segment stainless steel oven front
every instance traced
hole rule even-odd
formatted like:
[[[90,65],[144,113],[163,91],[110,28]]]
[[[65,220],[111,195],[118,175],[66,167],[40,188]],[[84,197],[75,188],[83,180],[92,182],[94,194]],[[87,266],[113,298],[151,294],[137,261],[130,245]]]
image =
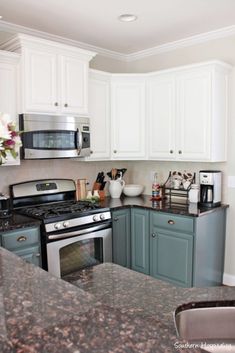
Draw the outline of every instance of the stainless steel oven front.
[[[62,277],[88,267],[93,266],[105,262],[112,262],[112,230],[110,222],[101,224],[95,226],[93,225],[84,229],[79,229],[74,231],[70,230],[63,232],[48,235],[48,241],[46,245],[47,256],[48,272],[58,277]]]

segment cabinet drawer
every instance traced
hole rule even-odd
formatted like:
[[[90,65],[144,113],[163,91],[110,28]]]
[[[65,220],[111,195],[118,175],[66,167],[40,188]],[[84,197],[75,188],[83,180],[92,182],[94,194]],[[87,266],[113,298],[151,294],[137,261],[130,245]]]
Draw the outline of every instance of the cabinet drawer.
[[[40,240],[40,236],[39,227],[35,227],[33,228],[24,228],[2,234],[2,246],[7,249],[11,250],[16,249],[21,249],[33,244],[38,243]]]
[[[193,233],[194,231],[194,222],[193,218],[181,216],[176,216],[169,213],[169,214],[155,212],[151,212],[152,222],[151,224],[155,227],[163,228],[174,231],[179,231],[187,233]]]

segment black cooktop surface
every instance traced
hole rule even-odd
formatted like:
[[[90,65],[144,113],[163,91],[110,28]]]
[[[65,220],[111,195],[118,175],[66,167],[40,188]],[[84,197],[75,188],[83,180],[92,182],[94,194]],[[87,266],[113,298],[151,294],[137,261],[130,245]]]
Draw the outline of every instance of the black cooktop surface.
[[[102,209],[99,203],[95,203],[90,201],[67,201],[65,202],[53,203],[34,206],[27,207],[23,208],[17,210],[17,214],[18,213],[36,218],[42,220],[54,218],[58,217],[60,219],[67,218],[68,215],[75,216],[82,216],[86,214],[97,212]]]

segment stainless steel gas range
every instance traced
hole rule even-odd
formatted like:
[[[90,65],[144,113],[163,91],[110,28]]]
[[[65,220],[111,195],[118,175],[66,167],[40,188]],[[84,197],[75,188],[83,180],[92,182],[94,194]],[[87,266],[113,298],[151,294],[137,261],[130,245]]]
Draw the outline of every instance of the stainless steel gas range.
[[[109,208],[103,208],[97,203],[93,203],[89,201],[75,201],[75,184],[73,180],[67,179],[49,179],[45,180],[35,180],[11,185],[10,188],[14,210],[15,212],[41,220],[42,267],[59,278],[87,267],[96,265],[103,262],[112,262],[112,239],[111,214]]]

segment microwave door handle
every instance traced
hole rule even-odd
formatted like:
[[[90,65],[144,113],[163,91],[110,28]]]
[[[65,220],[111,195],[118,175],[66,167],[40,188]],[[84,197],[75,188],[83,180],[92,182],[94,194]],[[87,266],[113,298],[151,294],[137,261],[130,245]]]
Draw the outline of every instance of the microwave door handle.
[[[82,147],[82,134],[80,130],[78,129],[77,128],[76,135],[76,144],[77,154],[80,155]]]

